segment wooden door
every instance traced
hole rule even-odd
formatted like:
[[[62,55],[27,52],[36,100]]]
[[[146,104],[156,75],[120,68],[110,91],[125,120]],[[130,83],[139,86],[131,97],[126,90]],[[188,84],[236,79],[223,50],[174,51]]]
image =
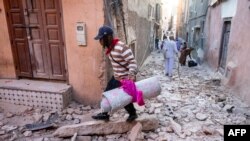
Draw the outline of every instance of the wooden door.
[[[230,21],[226,21],[224,24],[224,27],[222,37],[222,43],[220,51],[219,66],[223,71],[225,70],[226,66],[227,59],[228,45],[230,33],[231,26],[231,22]]]
[[[60,19],[61,18],[60,11],[59,0],[5,0],[7,9],[7,15],[9,22],[11,34],[13,41],[13,51],[17,66],[16,68],[19,76],[24,77],[41,78],[46,79],[65,80],[65,72],[64,51],[62,35],[62,29]],[[21,47],[18,46],[14,43],[21,38],[23,43]],[[18,13],[20,24],[15,24],[17,23],[15,19],[18,16],[15,16],[17,12],[16,7],[18,7]],[[24,57],[20,57],[19,53],[26,56]],[[26,71],[24,76],[24,71]]]

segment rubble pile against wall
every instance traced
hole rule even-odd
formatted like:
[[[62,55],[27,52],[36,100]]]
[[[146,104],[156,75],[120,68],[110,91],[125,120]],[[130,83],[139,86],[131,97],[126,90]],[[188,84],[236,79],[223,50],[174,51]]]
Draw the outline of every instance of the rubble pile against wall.
[[[26,124],[39,123],[43,123],[49,120],[56,111],[33,108],[28,107],[20,112],[8,112],[2,108],[0,110],[0,140],[41,141],[56,141],[67,140],[86,141],[90,140],[97,141],[112,141],[117,140],[122,141],[126,141],[134,139],[144,141],[167,141],[171,140],[178,141],[192,140],[196,141],[205,140],[210,141],[219,140],[223,140],[223,125],[228,124],[249,124],[250,108],[232,95],[229,89],[224,87],[221,83],[219,79],[214,77],[212,73],[204,66],[199,66],[190,68],[186,66],[179,68],[180,78],[178,75],[177,66],[172,80],[164,75],[163,58],[161,53],[153,52],[141,69],[138,79],[142,79],[157,75],[162,85],[162,93],[157,98],[146,100],[145,106],[138,107],[136,104],[137,112],[140,118],[154,116],[159,125],[155,130],[145,131],[142,122],[139,124],[135,124],[127,129],[121,134],[115,133],[103,135],[83,134],[83,131],[78,133],[72,133],[68,138],[60,138],[54,135],[57,128],[68,126],[73,127],[90,122],[95,125],[101,121],[93,121],[90,116],[97,113],[101,110],[88,106],[86,106],[72,102],[66,109],[58,113],[59,117],[53,122],[55,126],[35,131],[29,131],[24,128]],[[110,130],[107,125],[114,126],[113,123],[118,122],[123,125],[128,113],[123,109],[112,114],[110,123],[102,123],[106,126],[105,130]],[[124,128],[120,126],[116,128]],[[103,126],[101,123],[99,126]]]

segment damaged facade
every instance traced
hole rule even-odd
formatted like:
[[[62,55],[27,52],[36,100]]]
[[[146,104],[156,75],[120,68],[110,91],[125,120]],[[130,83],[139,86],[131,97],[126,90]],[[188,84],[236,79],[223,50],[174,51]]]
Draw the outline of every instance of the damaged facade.
[[[204,5],[202,9],[201,6],[202,2],[199,0],[188,0],[184,2],[189,3],[189,7],[187,11],[189,11],[187,23],[186,28],[186,35],[188,39],[189,46],[195,47],[197,56],[196,59],[199,63],[199,59],[207,62],[209,66],[222,75],[224,83],[235,91],[235,94],[250,103],[250,98],[248,90],[248,86],[250,85],[250,80],[247,73],[250,68],[250,66],[247,60],[250,47],[248,41],[250,36],[248,33],[248,29],[250,29],[250,22],[249,11],[250,1],[246,0],[211,0],[203,1]],[[197,49],[196,45],[203,50],[200,51],[203,52],[204,50],[204,57],[202,53],[199,57],[199,52]],[[196,15],[201,15],[190,19],[191,15],[194,11]],[[200,9],[201,10],[197,10],[195,5],[199,5]]]
[[[107,16],[107,24],[112,26],[117,32],[117,36],[127,44],[131,47],[136,59],[139,66],[143,65],[142,64],[154,47],[155,38],[160,38],[162,33],[161,26],[161,0],[146,0],[142,1],[138,0],[105,0]]]
[[[204,58],[204,40],[205,42],[204,35],[204,28],[206,16],[208,8],[208,0],[183,0],[185,1],[179,3],[178,10],[178,22],[177,26],[178,30],[178,36],[184,39],[187,43],[188,47],[191,47],[195,49],[192,52],[192,57],[194,58],[201,64]]]
[[[110,69],[108,62],[98,41],[93,40],[97,32],[99,27],[105,24],[112,26],[115,30],[117,36],[131,47],[135,54],[139,67],[149,54],[154,44],[154,37],[161,36],[160,15],[160,0],[151,0],[143,1],[137,0],[133,1],[123,0],[95,0],[91,1],[83,0],[66,1],[54,0],[45,1],[39,0],[32,1],[26,0],[4,0],[0,2],[0,18],[1,24],[0,31],[2,35],[0,39],[1,50],[0,53],[0,79],[5,79],[8,81],[19,79],[40,80],[44,82],[54,82],[67,84],[72,86],[73,94],[73,98],[81,103],[88,104],[97,104],[101,98],[103,90],[110,76]],[[78,32],[79,28],[84,32]]]

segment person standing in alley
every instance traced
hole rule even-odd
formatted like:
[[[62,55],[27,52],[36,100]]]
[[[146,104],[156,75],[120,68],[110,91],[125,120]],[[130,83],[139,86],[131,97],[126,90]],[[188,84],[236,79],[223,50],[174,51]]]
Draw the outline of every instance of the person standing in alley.
[[[99,30],[98,35],[93,39],[98,40],[102,46],[106,51],[106,54],[110,60],[112,65],[114,75],[108,83],[106,88],[105,91],[108,91],[117,88],[121,86],[121,81],[125,79],[129,79],[130,80],[135,81],[135,77],[137,73],[137,64],[131,49],[118,39],[113,37],[113,29],[108,26],[103,26],[99,28]],[[138,117],[136,113],[136,109],[134,107],[133,103],[131,103],[124,107],[125,109],[129,114],[128,119],[127,117],[127,122],[130,122],[134,120]],[[93,116],[91,117],[97,120],[109,120],[110,115],[106,112],[103,112]]]
[[[181,42],[179,38],[177,36],[176,40],[177,50],[180,51],[181,46]]]
[[[180,66],[185,66],[186,64],[186,60],[187,56],[191,57],[189,58],[192,59],[191,56],[191,52],[193,49],[194,48],[189,48],[188,49],[187,44],[188,43],[184,42],[183,46],[180,51],[181,55],[180,54],[179,63],[182,65]]]
[[[159,40],[157,36],[155,39],[155,49],[158,50],[159,48],[158,49]]]
[[[172,77],[174,63],[175,55],[179,54],[178,53],[177,46],[176,47],[176,42],[174,41],[174,37],[172,36],[169,37],[170,40],[164,40],[163,50],[163,54],[165,62],[165,75],[171,77]]]

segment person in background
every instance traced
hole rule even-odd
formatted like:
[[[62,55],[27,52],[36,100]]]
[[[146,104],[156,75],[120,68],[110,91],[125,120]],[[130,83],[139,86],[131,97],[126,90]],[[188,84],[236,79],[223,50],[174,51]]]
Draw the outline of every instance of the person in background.
[[[187,47],[187,43],[185,42],[184,41],[183,46],[180,51],[181,54],[179,58],[179,64],[180,62],[181,66],[185,66],[186,64],[186,60],[187,56],[191,57],[189,58],[192,59],[191,56],[191,52],[193,49],[194,48],[189,48]]]
[[[156,50],[160,49],[158,47],[159,40],[157,36],[155,39],[155,46]]]
[[[177,50],[180,51],[181,46],[181,42],[179,38],[177,36],[176,40]]]
[[[178,55],[178,52],[176,44],[174,40],[174,36],[170,36],[169,39],[171,40],[164,39],[163,52],[164,57],[165,61],[165,75],[171,77],[172,77],[174,63],[175,55]]]
[[[121,80],[125,80],[129,79],[130,80],[135,81],[135,77],[137,72],[137,64],[131,49],[118,39],[113,37],[113,29],[108,26],[103,26],[99,28],[99,30],[98,35],[93,39],[98,40],[102,46],[106,51],[106,54],[110,60],[113,70],[114,75],[108,83],[106,88],[105,91],[108,91],[117,88],[121,86]],[[128,119],[127,117],[127,122],[130,122],[134,120],[138,117],[136,113],[136,109],[134,107],[133,103],[131,103],[124,107],[125,109],[129,114]],[[92,116],[93,119],[100,120],[109,120],[110,115],[106,112],[103,112],[96,115]]]

